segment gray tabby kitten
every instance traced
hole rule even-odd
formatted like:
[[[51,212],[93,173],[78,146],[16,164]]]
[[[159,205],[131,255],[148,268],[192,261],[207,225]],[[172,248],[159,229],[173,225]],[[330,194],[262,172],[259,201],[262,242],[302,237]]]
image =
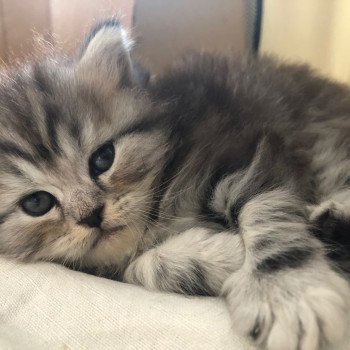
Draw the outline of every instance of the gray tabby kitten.
[[[197,295],[220,295],[226,298],[235,330],[262,348],[311,350],[340,339],[345,333],[350,294],[348,284],[340,269],[349,269],[350,175],[350,94],[347,88],[314,75],[307,67],[277,63],[267,58],[230,61],[205,55],[191,56],[144,89],[129,54],[130,44],[123,29],[112,20],[99,25],[90,35],[77,58],[69,61],[49,59],[2,75],[0,91],[0,255],[25,261],[56,261],[71,267],[145,286],[150,289]]]

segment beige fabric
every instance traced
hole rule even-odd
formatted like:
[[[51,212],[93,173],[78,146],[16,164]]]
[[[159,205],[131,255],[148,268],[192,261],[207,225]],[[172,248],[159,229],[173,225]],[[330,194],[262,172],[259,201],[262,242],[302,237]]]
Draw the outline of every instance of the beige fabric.
[[[51,264],[22,265],[0,259],[0,350],[15,349],[40,349],[103,349],[202,350],[234,350],[251,349],[233,335],[227,310],[222,300],[211,298],[194,298],[149,292],[141,288],[70,271],[62,267]]]
[[[223,301],[216,298],[197,298],[150,292],[138,287],[124,284],[71,271],[53,264],[40,264],[24,265],[0,259],[0,350],[70,350],[91,349],[154,350],[253,350],[246,343],[236,337],[232,331],[229,316]],[[331,350],[350,350],[350,328],[349,326],[349,340]]]

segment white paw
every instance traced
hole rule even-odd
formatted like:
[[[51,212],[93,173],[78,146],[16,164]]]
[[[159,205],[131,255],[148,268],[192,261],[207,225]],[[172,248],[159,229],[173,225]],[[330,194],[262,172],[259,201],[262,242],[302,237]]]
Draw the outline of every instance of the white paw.
[[[303,270],[286,272],[267,277],[250,278],[247,272],[241,271],[231,276],[225,283],[222,294],[226,296],[233,323],[233,330],[241,335],[247,337],[260,348],[271,350],[316,350],[327,344],[334,344],[344,336],[347,328],[350,294],[348,283],[332,271],[324,268],[322,272],[315,270]]]
[[[157,260],[157,254],[156,249],[151,249],[139,257],[129,265],[125,271],[123,278],[124,282],[137,285],[141,285],[146,288],[151,290],[156,289],[154,275],[155,270],[153,266]]]

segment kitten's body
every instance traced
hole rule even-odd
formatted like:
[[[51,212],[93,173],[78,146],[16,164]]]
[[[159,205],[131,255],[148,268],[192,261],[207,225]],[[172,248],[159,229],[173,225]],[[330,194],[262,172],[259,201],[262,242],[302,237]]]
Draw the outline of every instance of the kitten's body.
[[[287,187],[304,203],[305,217],[312,219],[311,231],[317,231],[326,240],[332,232],[320,232],[320,220],[329,220],[325,213],[345,219],[342,214],[350,209],[349,175],[350,165],[350,125],[349,114],[350,108],[349,89],[314,75],[307,66],[280,64],[271,58],[247,58],[234,61],[208,55],[195,55],[189,57],[160,79],[150,88],[153,100],[159,105],[166,103],[164,112],[155,118],[154,127],[166,130],[171,145],[167,164],[161,181],[167,184],[160,201],[160,211],[172,216],[195,219],[200,222],[209,218],[223,227],[237,228],[238,215],[243,206],[257,194],[283,186]],[[328,248],[334,250],[342,250],[341,262],[345,269],[350,258],[349,251],[349,237],[334,237],[333,243],[343,243],[342,247],[333,246]],[[248,176],[244,174],[254,161],[256,167],[255,172]],[[236,185],[227,179],[235,172]],[[150,121],[145,127],[152,128]],[[340,220],[345,226],[347,220]]]
[[[0,140],[0,254],[25,260],[54,260],[81,269],[143,285],[147,288],[191,294],[226,296],[234,323],[234,329],[267,349],[317,349],[322,342],[335,342],[345,331],[349,294],[348,284],[327,255],[327,248],[313,233],[325,240],[342,243],[343,252],[335,251],[339,266],[348,269],[349,254],[350,182],[350,94],[347,88],[316,76],[304,66],[281,65],[267,58],[231,61],[206,55],[192,56],[164,76],[154,81],[147,91],[138,87],[128,52],[125,34],[112,20],[95,30],[76,61],[68,63],[47,62],[3,79],[0,96],[2,110]]]

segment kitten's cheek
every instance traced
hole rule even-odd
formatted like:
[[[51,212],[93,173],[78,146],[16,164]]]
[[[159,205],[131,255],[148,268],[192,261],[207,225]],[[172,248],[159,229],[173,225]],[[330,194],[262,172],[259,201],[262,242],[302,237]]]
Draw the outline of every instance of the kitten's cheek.
[[[118,224],[122,224],[123,223],[118,221],[123,221],[125,214],[125,206],[117,199],[119,198],[113,199],[114,198],[106,200],[105,204],[103,221],[103,225],[107,227],[110,226],[114,226]]]
[[[42,259],[54,258],[65,259],[67,262],[74,261],[78,258],[84,256],[91,248],[93,241],[93,231],[84,228],[77,225],[70,226],[66,225],[64,229],[58,225],[46,235],[45,244],[42,245],[42,249],[39,255]]]

